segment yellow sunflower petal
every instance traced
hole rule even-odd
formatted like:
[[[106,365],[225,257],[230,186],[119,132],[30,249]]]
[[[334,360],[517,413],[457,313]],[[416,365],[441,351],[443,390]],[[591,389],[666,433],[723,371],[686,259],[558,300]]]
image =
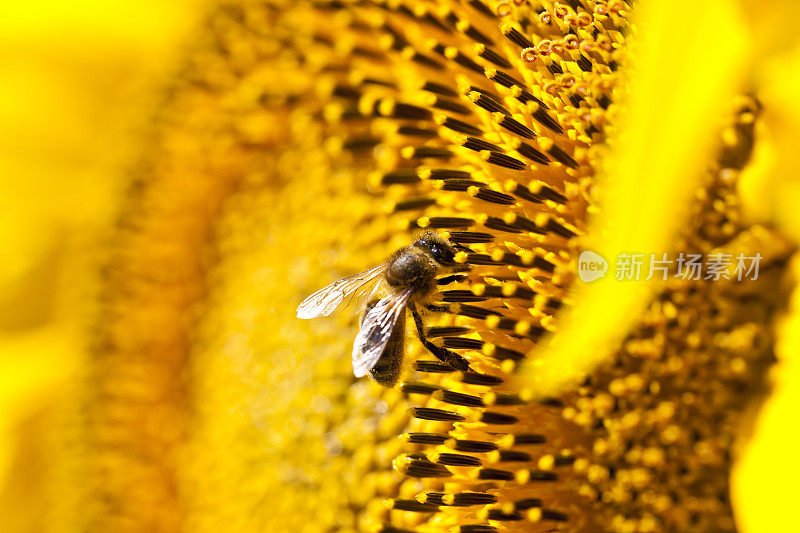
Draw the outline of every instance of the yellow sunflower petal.
[[[743,171],[740,185],[744,206],[751,217],[757,220],[773,222],[800,242],[800,219],[797,215],[797,203],[800,196],[800,163],[797,156],[797,140],[800,135],[800,102],[797,97],[800,92],[800,47],[795,46],[776,57],[764,60],[758,72],[758,97],[763,107],[759,122],[758,137],[752,163]]]
[[[674,4],[658,2],[642,4],[632,47],[631,72],[624,113],[609,143],[611,147],[600,177],[599,211],[590,228],[586,248],[598,252],[610,262],[620,253],[661,253],[670,251],[676,234],[686,223],[687,208],[698,186],[701,173],[715,146],[716,132],[730,112],[732,99],[739,92],[747,51],[747,33],[739,13],[728,2],[715,0],[699,3],[676,21]],[[580,288],[574,298],[575,306],[553,341],[523,372],[522,379],[544,397],[577,383],[596,365],[607,357],[638,317],[653,287],[641,281],[616,281],[611,269],[604,279]]]
[[[757,415],[752,434],[743,437],[741,456],[735,465],[732,478],[732,496],[738,524],[744,533],[765,533],[773,531],[788,531],[797,529],[800,524],[795,507],[796,481],[800,475],[800,461],[797,457],[797,443],[800,438],[800,430],[792,421],[797,419],[797,409],[800,404],[800,290],[796,289],[790,303],[789,314],[778,325],[779,339],[775,350],[778,361],[772,371],[774,389]],[[792,272],[796,281],[800,273],[800,257],[794,257]]]

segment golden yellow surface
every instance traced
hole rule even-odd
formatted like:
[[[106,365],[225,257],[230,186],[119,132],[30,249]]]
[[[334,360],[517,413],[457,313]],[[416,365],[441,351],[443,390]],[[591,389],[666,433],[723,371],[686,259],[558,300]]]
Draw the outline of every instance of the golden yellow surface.
[[[48,509],[56,498],[74,504],[72,484],[62,485],[65,493],[58,498],[47,492],[54,451],[38,440],[52,419],[47,414],[69,396],[86,363],[89,340],[87,332],[97,292],[97,272],[128,180],[128,170],[140,150],[140,135],[152,114],[187,31],[196,21],[198,8],[187,10],[187,2],[138,1],[120,4],[89,0],[65,3],[56,1],[5,5],[0,28],[0,122],[0,306],[0,474],[4,480],[0,508],[5,528],[11,531],[41,531],[51,519]]]
[[[389,509],[394,498],[413,499],[443,486],[404,477],[409,450],[398,436],[407,431],[449,431],[442,423],[410,420],[406,410],[420,400],[349,377],[348,347],[354,333],[347,321],[299,322],[292,313],[300,297],[339,277],[372,266],[409,239],[406,217],[391,212],[409,193],[377,186],[374,170],[389,171],[405,157],[390,120],[376,119],[367,132],[389,139],[369,163],[341,149],[350,131],[338,121],[339,103],[313,109],[294,108],[289,95],[314,93],[328,99],[335,76],[322,72],[323,60],[345,65],[357,38],[347,33],[352,18],[344,12],[322,19],[305,5],[249,22],[275,31],[263,42],[240,35],[237,24],[220,15],[213,26],[201,25],[206,8],[194,3],[77,1],[8,5],[0,22],[0,405],[0,514],[6,531],[268,531],[373,530],[389,516],[399,526],[434,532],[486,519],[490,507],[474,513],[451,507],[431,518]],[[668,250],[693,241],[680,213],[735,213],[739,243],[769,251],[779,266],[800,237],[796,143],[800,130],[800,51],[794,29],[794,1],[684,4],[642,2],[622,106],[614,104],[608,151],[591,151],[575,173],[553,170],[548,183],[572,183],[570,207],[548,205],[551,216],[587,233],[585,244],[612,256],[618,249]],[[573,303],[565,324],[552,327],[551,311],[508,303],[523,333],[533,324],[557,331],[545,344],[523,348],[535,362],[521,370],[509,391],[533,397],[563,394],[574,410],[514,409],[526,431],[546,426],[558,444],[535,465],[550,470],[559,450],[616,445],[591,439],[593,417],[636,429],[635,416],[659,416],[666,407],[632,406],[628,418],[607,416],[608,394],[586,401],[576,385],[593,373],[622,402],[641,398],[637,373],[617,382],[604,366],[627,336],[627,352],[642,354],[664,340],[656,332],[674,317],[675,307],[648,304],[658,290],[680,302],[687,287],[600,283],[583,292],[562,292],[530,274],[521,280]],[[800,383],[797,290],[786,313],[754,309],[743,327],[736,306],[711,289],[738,325],[730,333],[705,324],[701,297],[679,322],[700,332],[689,362],[701,361],[704,354],[740,354],[714,376],[728,378],[745,368],[760,382],[773,340],[747,354],[754,337],[774,339],[773,389],[760,409],[754,399],[737,430],[731,497],[739,531],[791,531],[797,523],[793,502],[800,465],[793,446]],[[576,461],[572,481],[554,499],[596,529],[658,531],[650,515],[626,522],[607,509],[625,509],[625,497],[649,484],[647,468],[630,468],[615,485],[601,466]],[[753,158],[734,183],[715,181],[716,139],[733,131],[730,118],[743,107],[739,95],[752,92],[760,101]],[[458,318],[440,324],[474,326],[484,351],[469,355],[476,369],[510,376],[514,365],[497,363],[489,357],[503,340],[495,322]],[[290,30],[309,22],[337,30],[334,47],[301,65],[279,48],[292,39],[313,50],[324,49]],[[430,186],[438,214],[483,213],[486,205]],[[396,55],[393,69],[405,92],[425,104],[416,82],[417,67]],[[657,447],[635,449],[635,460],[657,472],[673,472]],[[798,273],[796,256],[761,288],[779,294]],[[689,463],[718,466],[721,452],[711,439],[698,444]],[[207,35],[228,38],[231,62],[221,66]],[[186,83],[179,59],[189,55],[206,85]],[[468,469],[459,469],[443,490],[475,486]],[[449,435],[477,439],[484,427],[471,419]],[[723,189],[724,210],[698,192],[711,183]],[[585,181],[597,170],[600,185],[584,203]],[[534,508],[521,524],[491,522],[500,528],[539,524]],[[254,104],[260,91],[277,83],[263,110]],[[214,91],[238,76],[246,80],[231,94]],[[505,186],[505,170],[484,177],[497,190]],[[473,394],[451,376],[433,383]],[[525,237],[503,243],[524,258]],[[689,510],[675,509],[671,524],[688,523]],[[406,29],[416,44],[429,37],[411,25]],[[597,216],[586,223],[583,212],[598,199]],[[717,414],[711,404],[696,411],[710,420]],[[511,500],[522,496],[506,486],[497,493]],[[426,355],[412,341],[408,359]],[[434,393],[426,406],[449,407]],[[134,193],[133,179],[145,184],[142,197]],[[664,422],[664,443],[677,431]],[[646,503],[654,510],[661,505],[655,492]],[[774,295],[758,295],[771,310]],[[424,449],[434,459],[447,448]],[[493,269],[480,266],[478,274],[491,278]],[[503,217],[502,209],[491,206],[484,212]],[[625,427],[609,431],[628,439]],[[259,65],[259,53],[275,59]]]

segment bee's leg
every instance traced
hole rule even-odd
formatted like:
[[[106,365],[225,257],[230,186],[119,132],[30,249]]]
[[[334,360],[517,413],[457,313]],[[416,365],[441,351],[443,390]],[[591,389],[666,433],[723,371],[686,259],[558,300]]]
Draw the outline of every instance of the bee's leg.
[[[453,274],[455,275],[446,276],[441,278],[437,280],[437,285],[446,285],[451,283],[458,282],[462,281],[468,277],[462,274]]]
[[[443,362],[458,370],[470,370],[469,363],[464,357],[448,349],[438,346],[427,340],[422,319],[414,304],[410,303],[408,307],[411,311],[420,340],[427,349],[436,357]]]
[[[428,304],[424,306],[428,310],[434,312],[447,312],[451,309],[446,305],[442,305]]]

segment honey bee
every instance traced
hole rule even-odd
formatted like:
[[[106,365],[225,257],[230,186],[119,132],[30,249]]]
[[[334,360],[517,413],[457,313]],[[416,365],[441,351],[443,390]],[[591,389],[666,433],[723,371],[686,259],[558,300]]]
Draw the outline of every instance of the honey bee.
[[[437,346],[427,339],[418,306],[434,311],[446,311],[446,307],[432,305],[429,301],[437,285],[455,281],[458,275],[436,281],[437,274],[457,270],[455,259],[457,246],[432,232],[425,232],[412,244],[395,252],[384,264],[335,282],[312,294],[297,307],[297,317],[303,319],[328,316],[347,307],[356,298],[360,298],[369,293],[352,352],[353,375],[360,378],[370,372],[376,381],[385,386],[393,386],[397,381],[401,372],[405,332],[405,310],[410,309],[420,341],[437,358],[458,370],[469,370],[469,363],[465,358],[445,348]],[[381,284],[385,284],[389,296],[378,299],[373,298]]]

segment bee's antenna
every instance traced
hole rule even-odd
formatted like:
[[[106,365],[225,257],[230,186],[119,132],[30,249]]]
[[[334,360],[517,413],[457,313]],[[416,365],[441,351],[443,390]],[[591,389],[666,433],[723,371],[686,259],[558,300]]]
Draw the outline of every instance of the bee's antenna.
[[[466,246],[462,244],[451,243],[453,247],[455,249],[469,253],[475,253],[473,250]]]

